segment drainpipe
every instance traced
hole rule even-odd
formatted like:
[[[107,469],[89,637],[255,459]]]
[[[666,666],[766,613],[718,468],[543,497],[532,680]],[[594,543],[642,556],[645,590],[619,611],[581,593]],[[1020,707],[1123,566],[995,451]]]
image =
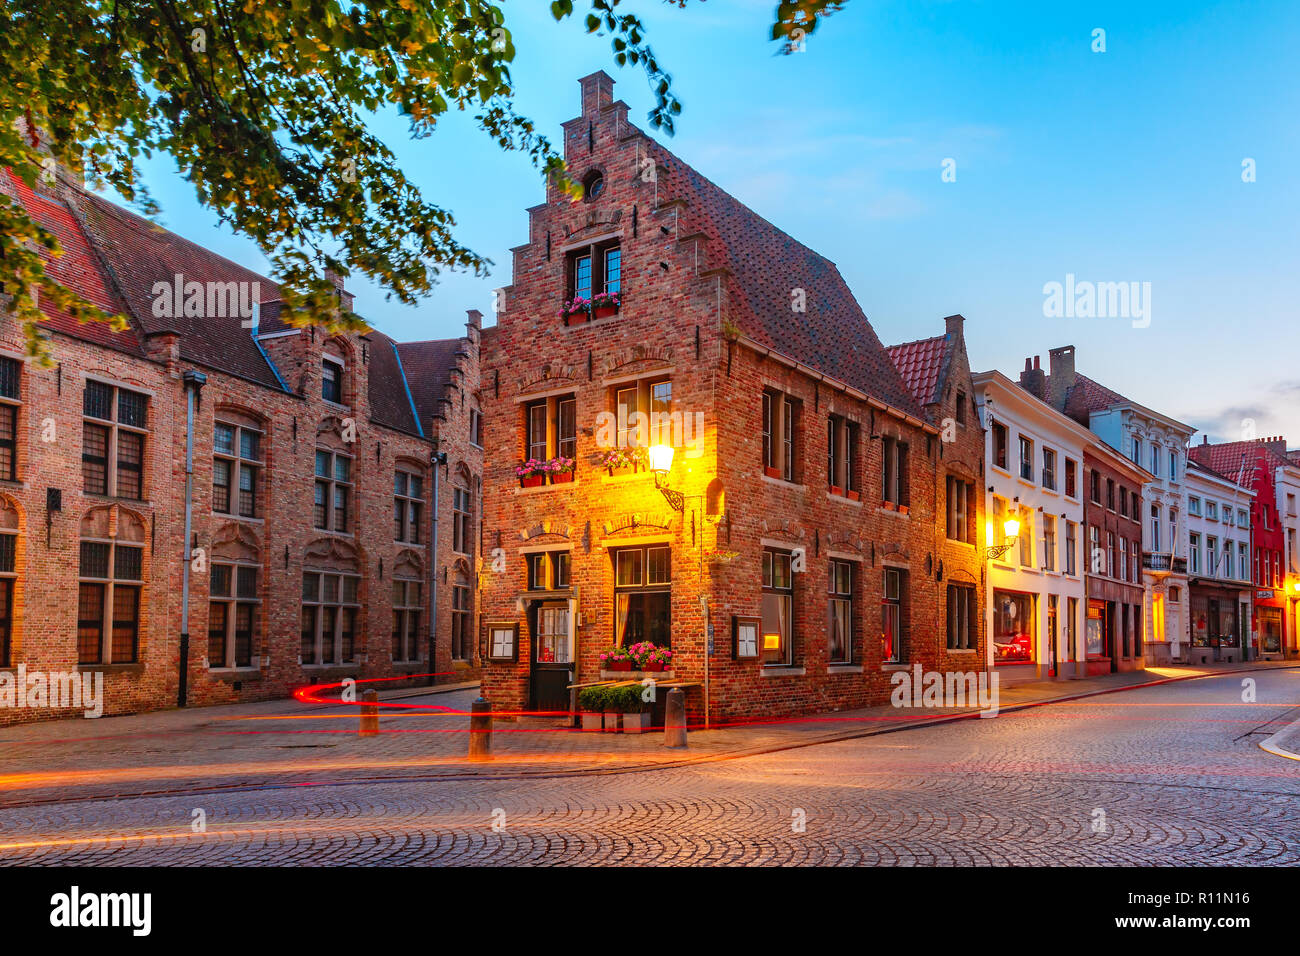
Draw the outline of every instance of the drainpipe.
[[[447,454],[436,450],[431,454],[432,474],[431,556],[430,567],[430,598],[429,647],[428,682],[430,686],[436,683],[435,673],[436,669],[435,647],[438,618],[438,588],[437,584],[439,547],[440,499],[439,467],[447,464]],[[435,439],[435,450],[439,440]]]
[[[182,598],[177,707],[187,706],[188,672],[190,639],[189,628],[189,599],[193,505],[193,468],[194,422],[196,400],[207,379],[205,374],[196,370],[188,370],[182,374],[187,400],[186,450],[185,466],[186,476],[185,500],[184,539],[182,562]]]

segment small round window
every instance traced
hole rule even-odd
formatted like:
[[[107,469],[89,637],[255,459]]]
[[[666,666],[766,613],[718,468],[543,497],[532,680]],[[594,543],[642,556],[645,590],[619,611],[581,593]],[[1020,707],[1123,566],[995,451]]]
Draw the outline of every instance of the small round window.
[[[603,175],[599,172],[593,171],[586,176],[583,181],[584,199],[590,201],[595,199],[602,195],[604,187]]]

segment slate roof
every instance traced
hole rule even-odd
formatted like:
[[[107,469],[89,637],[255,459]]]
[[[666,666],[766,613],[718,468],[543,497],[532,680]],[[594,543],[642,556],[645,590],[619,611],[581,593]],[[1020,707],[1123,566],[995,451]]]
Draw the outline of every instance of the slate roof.
[[[688,200],[682,216],[682,235],[698,232],[708,235],[706,268],[726,267],[735,278],[727,287],[733,308],[729,318],[755,342],[800,362],[913,416],[923,417],[923,411],[896,368],[834,263],[792,238],[654,141],[646,140],[667,171],[660,178],[659,196]],[[792,311],[792,293],[796,289],[804,289],[806,312]]]
[[[442,398],[446,387],[452,380],[451,370],[457,366],[457,354],[463,346],[461,339],[446,339],[397,344],[397,351],[411,384],[411,392],[420,422],[426,426],[439,413],[438,400]]]
[[[951,336],[946,334],[887,347],[889,356],[910,392],[920,404],[927,405],[940,401],[943,375],[950,352]]]

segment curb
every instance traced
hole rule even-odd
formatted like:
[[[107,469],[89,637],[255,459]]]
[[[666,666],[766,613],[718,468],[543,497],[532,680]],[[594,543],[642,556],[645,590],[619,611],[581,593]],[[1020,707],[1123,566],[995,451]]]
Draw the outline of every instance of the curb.
[[[1260,749],[1279,757],[1300,761],[1300,753],[1281,745],[1281,740],[1294,736],[1300,737],[1300,717],[1276,733],[1258,743]],[[1300,748],[1300,740],[1290,746]]]

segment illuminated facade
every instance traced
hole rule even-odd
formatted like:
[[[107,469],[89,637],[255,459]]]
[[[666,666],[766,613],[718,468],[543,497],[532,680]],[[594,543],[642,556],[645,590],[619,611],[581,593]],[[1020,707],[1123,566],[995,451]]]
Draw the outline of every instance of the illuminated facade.
[[[975,412],[960,315],[949,317],[940,336],[888,350],[882,346],[833,264],[766,222],[630,124],[606,74],[582,78],[582,112],[564,126],[565,160],[584,197],[576,201],[551,187],[544,203],[529,210],[528,242],[514,250],[514,282],[503,291],[497,325],[484,334],[486,445],[482,653],[484,694],[498,711],[570,712],[576,685],[627,675],[684,684],[691,719],[740,719],[849,708],[887,701],[891,674],[920,662],[927,670],[979,670],[983,659],[980,477],[982,432]],[[672,656],[616,671],[607,657],[649,643]],[[671,463],[657,459],[671,445]]]
[[[1192,453],[1185,478],[1188,496],[1187,545],[1191,624],[1190,645],[1182,650],[1181,658],[1193,663],[1241,662],[1249,645],[1253,608],[1251,514],[1254,510],[1255,493],[1200,463]]]

